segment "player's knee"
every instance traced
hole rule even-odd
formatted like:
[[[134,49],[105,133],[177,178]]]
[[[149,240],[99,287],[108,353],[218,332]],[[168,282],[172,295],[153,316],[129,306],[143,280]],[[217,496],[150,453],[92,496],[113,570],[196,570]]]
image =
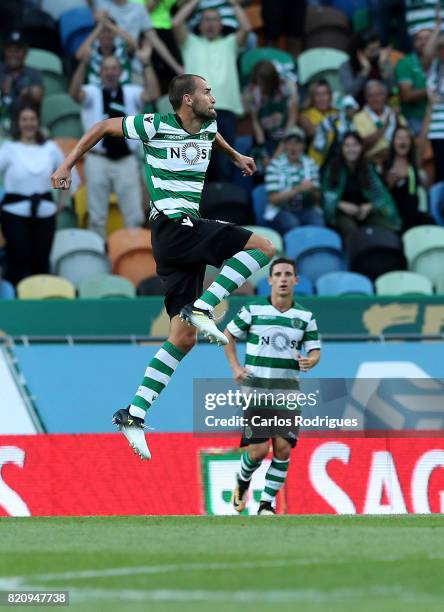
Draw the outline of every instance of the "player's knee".
[[[179,348],[182,352],[187,353],[194,347],[197,341],[197,334],[195,328],[183,330],[180,333],[176,334],[175,338],[171,340],[173,344]]]
[[[271,260],[274,256],[276,252],[276,248],[274,244],[269,240],[264,238],[261,247],[260,247],[264,254]]]
[[[291,448],[284,447],[280,447],[282,448],[274,449],[273,454],[275,458],[281,461],[285,461],[289,460],[291,452]]]
[[[249,449],[248,453],[252,461],[257,462],[262,461],[267,456],[268,452],[268,443],[267,446],[266,446],[259,444],[255,445],[251,445]]]

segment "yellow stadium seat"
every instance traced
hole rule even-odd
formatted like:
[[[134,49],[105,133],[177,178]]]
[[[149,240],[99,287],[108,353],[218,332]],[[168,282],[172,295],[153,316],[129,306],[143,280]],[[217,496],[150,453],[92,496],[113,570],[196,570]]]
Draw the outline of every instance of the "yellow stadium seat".
[[[24,279],[17,284],[17,297],[20,299],[56,299],[60,298],[73,299],[76,297],[75,287],[67,280],[58,276],[48,275],[34,275]]]
[[[88,215],[87,192],[86,186],[82,185],[74,195],[74,206],[78,221],[78,227],[84,229],[88,228]],[[116,194],[112,193],[110,199],[106,232],[108,236],[117,230],[124,227],[124,222],[123,217],[119,208]]]

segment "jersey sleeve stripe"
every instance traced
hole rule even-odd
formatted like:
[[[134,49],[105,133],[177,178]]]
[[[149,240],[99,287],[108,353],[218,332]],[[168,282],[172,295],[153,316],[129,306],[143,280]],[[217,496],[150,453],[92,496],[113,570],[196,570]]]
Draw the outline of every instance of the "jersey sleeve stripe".
[[[304,348],[304,349],[307,353],[312,350],[319,349],[321,349],[321,343],[318,339],[318,341],[311,341],[303,342]]]
[[[305,332],[303,338],[303,342],[310,341],[316,341],[319,339],[319,335],[317,331],[312,331],[310,332]]]
[[[128,116],[122,121],[123,130],[125,137],[131,139],[139,139],[139,137],[134,127],[134,122],[135,116]]]
[[[250,326],[250,324],[239,316],[238,314],[233,320],[233,324],[234,324],[240,329],[243,331],[246,331]]]
[[[136,115],[134,118],[134,128],[140,140],[146,141],[149,140],[149,136],[146,131],[144,125],[144,116],[142,115]]]
[[[227,330],[235,337],[241,339],[245,336],[245,332],[236,325],[234,321],[231,321],[227,326]]]

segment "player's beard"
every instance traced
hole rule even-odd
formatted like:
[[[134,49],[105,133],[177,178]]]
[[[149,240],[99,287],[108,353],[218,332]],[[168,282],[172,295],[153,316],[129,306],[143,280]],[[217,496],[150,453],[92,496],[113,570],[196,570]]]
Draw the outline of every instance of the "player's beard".
[[[217,118],[217,113],[215,109],[202,108],[198,104],[194,103],[192,107],[193,112],[197,118],[207,121],[208,120],[213,120]]]

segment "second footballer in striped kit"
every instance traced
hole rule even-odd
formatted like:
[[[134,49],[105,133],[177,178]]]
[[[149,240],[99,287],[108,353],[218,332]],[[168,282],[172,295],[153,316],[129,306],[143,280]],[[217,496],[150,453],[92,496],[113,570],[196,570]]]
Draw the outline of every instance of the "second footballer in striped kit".
[[[311,369],[319,362],[321,346],[316,322],[312,313],[294,301],[293,293],[298,280],[294,261],[283,257],[274,260],[270,267],[269,278],[272,295],[243,307],[236,316],[227,326],[225,333],[230,342],[224,348],[235,379],[242,387],[242,391],[252,397],[264,395],[287,400],[299,390],[299,372]],[[265,486],[261,496],[258,515],[271,515],[275,513],[274,500],[285,482],[290,460],[291,449],[297,444],[297,429],[289,427],[287,431],[276,430],[272,437],[273,457],[266,474]],[[240,512],[245,508],[252,475],[269,453],[270,430],[263,431],[246,426],[240,447],[246,447],[241,457],[240,466],[232,500],[235,509]],[[236,339],[246,340],[245,366],[240,365],[237,355]],[[282,413],[281,408],[262,406],[259,401],[256,413]],[[306,352],[306,358],[298,354],[301,347]],[[282,407],[288,413],[289,402]]]

